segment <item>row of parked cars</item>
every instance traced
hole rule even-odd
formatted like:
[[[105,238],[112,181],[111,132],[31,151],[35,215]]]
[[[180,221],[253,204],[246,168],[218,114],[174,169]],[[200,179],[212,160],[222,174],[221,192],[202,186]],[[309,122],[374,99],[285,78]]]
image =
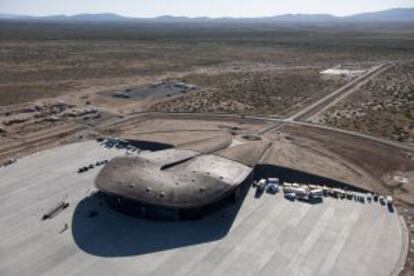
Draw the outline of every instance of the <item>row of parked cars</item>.
[[[279,179],[277,178],[269,178],[267,179],[261,179],[258,181],[254,181],[253,183],[253,187],[255,187],[257,191],[261,193],[265,191],[268,193],[275,194],[279,191]]]
[[[275,194],[282,188],[284,195],[284,197],[290,200],[300,199],[303,200],[309,200],[307,201],[318,199],[322,199],[323,193],[323,189],[316,186],[310,185],[311,186],[305,185],[301,185],[294,183],[287,183],[281,184],[278,178],[269,178],[267,179],[261,179],[253,183],[253,186],[256,187],[257,192],[261,193],[265,191],[268,193]]]
[[[300,200],[313,201],[317,200],[321,201],[323,197],[323,189],[318,186],[314,185],[302,185],[295,183],[284,183],[283,187],[284,197],[291,200],[300,199]]]
[[[324,193],[326,196],[330,196],[336,198],[354,200],[363,203],[379,202],[382,205],[389,205],[389,206],[393,204],[393,200],[392,196],[385,196],[369,193],[364,194],[362,193],[357,193],[337,188],[331,188],[323,187]]]
[[[391,196],[383,196],[369,193],[365,194],[337,188],[330,188],[325,186],[313,185],[312,184],[308,185],[295,183],[286,183],[281,184],[278,178],[270,178],[266,179],[262,179],[253,182],[253,186],[257,189],[257,192],[261,193],[266,191],[267,193],[276,194],[281,188],[285,198],[291,200],[302,200],[311,202],[318,201],[322,201],[323,197],[327,197],[329,196],[334,198],[354,200],[363,203],[378,202],[382,205],[392,206],[393,200]]]
[[[101,160],[103,161],[98,161],[94,164],[90,164],[87,166],[80,167],[77,172],[79,173],[83,173],[88,171],[89,170],[94,169],[94,168],[105,164],[109,162],[108,160]]]

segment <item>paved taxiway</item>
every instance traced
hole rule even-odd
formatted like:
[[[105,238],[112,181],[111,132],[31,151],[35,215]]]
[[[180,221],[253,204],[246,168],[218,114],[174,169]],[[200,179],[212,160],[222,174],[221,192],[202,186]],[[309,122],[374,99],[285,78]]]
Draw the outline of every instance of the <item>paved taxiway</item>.
[[[25,157],[9,167],[0,169],[0,275],[197,275],[389,275],[399,269],[401,259],[404,254],[406,240],[399,215],[376,203],[362,204],[353,201],[325,198],[322,204],[311,205],[303,202],[291,202],[282,198],[280,194],[274,196],[266,194],[256,199],[253,188],[247,194],[241,206],[235,206],[202,220],[185,222],[150,222],[132,218],[116,213],[104,205],[98,197],[89,195],[99,168],[80,174],[75,173],[79,167],[101,160],[124,154],[124,151],[104,148],[95,142],[83,142],[49,150]],[[42,214],[64,197],[72,204],[51,220],[41,221]],[[69,228],[60,234],[66,222]],[[89,217],[92,211],[97,211],[97,216]]]

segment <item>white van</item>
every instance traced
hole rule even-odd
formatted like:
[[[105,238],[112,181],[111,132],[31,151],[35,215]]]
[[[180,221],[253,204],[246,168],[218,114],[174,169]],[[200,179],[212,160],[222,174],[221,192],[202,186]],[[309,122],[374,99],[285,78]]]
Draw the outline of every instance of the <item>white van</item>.
[[[267,183],[266,179],[261,179],[256,185],[256,189],[261,192],[265,190],[264,189],[266,188]]]

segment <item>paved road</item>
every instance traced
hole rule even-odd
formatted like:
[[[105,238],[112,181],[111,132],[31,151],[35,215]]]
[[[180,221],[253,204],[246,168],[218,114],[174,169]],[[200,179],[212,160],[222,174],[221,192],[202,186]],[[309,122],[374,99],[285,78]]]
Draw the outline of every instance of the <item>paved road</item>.
[[[269,121],[274,123],[258,131],[257,134],[262,135],[282,128],[283,126],[291,124],[296,125],[301,125],[341,133],[384,144],[407,151],[414,151],[414,147],[413,146],[361,133],[307,122],[302,122],[314,116],[355,92],[363,85],[370,80],[388,68],[393,64],[389,63],[387,64],[382,64],[374,67],[362,75],[340,88],[336,90],[312,104],[290,116],[282,119],[262,116],[242,116],[245,118],[256,120]],[[237,114],[219,113],[172,113],[151,112],[147,113],[140,113],[132,115],[133,116],[119,120],[122,122],[141,116],[151,114],[167,114],[170,116],[200,116],[198,117],[209,116],[241,118],[241,116]]]
[[[382,64],[372,68],[365,73],[343,86],[306,107],[300,110],[286,119],[286,121],[296,121],[300,120],[304,121],[308,119],[322,111],[346,97],[360,88],[364,84],[377,75],[385,70],[390,64]]]
[[[283,126],[291,124],[296,125],[301,125],[341,133],[384,144],[407,151],[414,151],[414,147],[409,145],[357,132],[330,127],[318,124],[314,124],[309,122],[303,122],[298,120],[305,120],[319,113],[358,90],[364,84],[388,68],[392,64],[381,64],[373,68],[354,80],[324,97],[287,118],[282,119],[262,116],[242,116],[245,118],[256,120],[269,121],[274,123],[258,131],[257,134],[262,135],[282,128]],[[120,120],[124,121],[141,116],[151,114],[165,114],[171,116],[199,116],[197,117],[210,116],[240,118],[241,116],[237,114],[219,113],[172,113],[150,112],[148,113],[143,113],[135,114],[131,117],[125,118]]]
[[[236,205],[204,220],[198,221],[174,223],[153,222],[130,218],[115,212],[100,203],[100,198],[88,196],[98,169],[80,175],[75,172],[78,167],[102,159],[109,158],[123,153],[116,150],[108,150],[101,147],[95,142],[84,142],[64,146],[22,158],[14,165],[0,169],[0,236],[0,276],[73,275],[275,275],[389,275],[400,268],[400,262],[406,240],[398,213],[392,213],[378,203],[364,204],[346,200],[327,199],[321,204],[312,205],[301,202],[290,202],[278,195],[274,196],[266,194],[256,199],[250,190],[239,210]],[[72,205],[51,220],[40,221],[42,214],[66,195]],[[89,217],[91,211],[98,211],[97,217]],[[66,222],[69,228],[60,234]]]

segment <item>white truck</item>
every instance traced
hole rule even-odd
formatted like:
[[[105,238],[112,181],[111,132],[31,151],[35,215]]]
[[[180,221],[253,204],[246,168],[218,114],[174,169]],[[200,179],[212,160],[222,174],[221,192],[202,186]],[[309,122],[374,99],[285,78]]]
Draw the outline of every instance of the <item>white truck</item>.
[[[315,189],[311,189],[309,192],[309,195],[310,197],[315,199],[318,198],[322,198],[323,196],[323,189],[319,188]]]
[[[267,183],[266,179],[262,179],[256,184],[256,188],[259,192],[263,192],[266,187]]]
[[[292,193],[296,194],[296,197],[300,199],[303,199],[308,200],[309,196],[309,189],[304,187],[287,187],[285,186],[283,190],[283,191],[285,194]]]

